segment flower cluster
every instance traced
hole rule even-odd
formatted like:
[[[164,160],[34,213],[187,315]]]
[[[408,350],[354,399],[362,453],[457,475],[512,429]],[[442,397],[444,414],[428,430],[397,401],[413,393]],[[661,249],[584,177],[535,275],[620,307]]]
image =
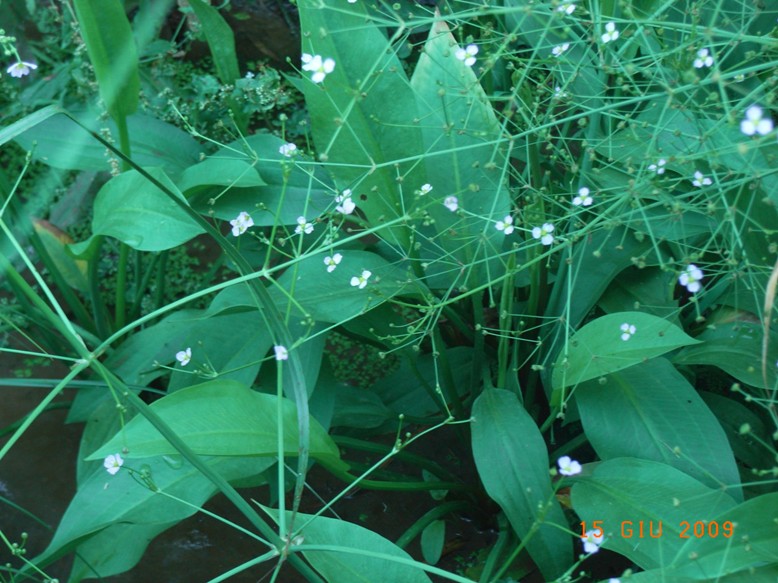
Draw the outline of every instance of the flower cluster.
[[[687,289],[691,293],[696,293],[702,288],[700,283],[704,276],[702,270],[694,264],[690,264],[681,274],[679,277],[679,283]]]
[[[117,474],[121,467],[124,463],[124,461],[120,454],[116,454],[108,455],[104,460],[104,467],[109,474],[113,475]]]
[[[563,43],[563,44],[555,46],[552,50],[552,54],[555,58],[560,56],[569,49],[570,44],[568,43]]]
[[[350,189],[346,189],[340,194],[335,197],[335,202],[337,203],[336,210],[339,213],[346,215],[353,213],[356,207],[356,205],[351,198],[352,192]]]
[[[464,48],[461,47],[456,50],[455,55],[458,60],[463,61],[465,65],[471,67],[475,64],[476,60],[476,56],[479,51],[478,46],[474,44],[471,44]]]
[[[573,205],[578,206],[589,206],[593,203],[593,199],[590,193],[590,189],[587,187],[583,187],[579,189],[578,194],[573,200]]]
[[[697,51],[697,58],[694,60],[693,65],[696,68],[711,67],[714,61],[712,56],[709,53],[709,49],[703,48]]]
[[[697,187],[707,186],[712,184],[712,180],[709,178],[704,176],[702,172],[696,170],[694,173],[694,179],[692,180],[692,184]]]
[[[182,367],[187,366],[191,360],[192,354],[191,347],[189,347],[184,350],[180,351],[176,353],[176,360],[180,363]]]
[[[619,33],[614,22],[608,22],[605,26],[606,32],[601,35],[601,39],[603,43],[606,43],[617,40],[619,37]]]
[[[555,228],[553,224],[549,223],[545,223],[540,227],[534,227],[532,230],[532,235],[534,239],[540,239],[542,244],[547,246],[552,244],[554,240],[554,236],[552,234]]]
[[[368,270],[363,270],[359,276],[353,276],[350,281],[351,286],[358,287],[360,290],[366,287],[368,280],[373,273]]]
[[[314,228],[313,224],[307,221],[305,217],[301,216],[297,218],[297,225],[295,228],[295,234],[309,234],[313,232]]]
[[[331,58],[324,59],[319,55],[311,55],[307,53],[303,53],[301,59],[303,64],[302,69],[313,73],[311,80],[315,83],[322,83],[328,74],[333,72],[335,65],[335,61]]]
[[[662,158],[655,163],[650,164],[648,167],[649,170],[654,172],[658,175],[664,174],[665,170],[666,160]]]
[[[341,261],[342,259],[342,254],[336,253],[331,256],[324,257],[324,263],[327,267],[327,272],[332,273]]]
[[[20,78],[29,74],[33,70],[37,69],[38,65],[30,62],[18,61],[7,68],[7,74],[8,74],[15,78]]]
[[[433,189],[432,185],[428,183],[424,183],[416,192],[417,195],[426,195],[430,193]]]
[[[282,145],[279,149],[279,153],[283,156],[287,157],[291,157],[296,154],[297,150],[297,146],[293,143],[287,143]]]
[[[741,121],[741,132],[747,135],[751,136],[755,134],[764,135],[770,133],[773,129],[773,122],[769,117],[765,117],[762,108],[757,105],[752,105],[746,110],[745,119]]]
[[[559,469],[559,473],[565,476],[572,476],[581,473],[582,469],[580,463],[572,459],[568,456],[562,456],[557,461]]]
[[[588,530],[584,536],[580,538],[583,542],[584,550],[587,554],[593,554],[599,551],[600,546],[603,544],[603,532],[600,529],[596,530]]]
[[[509,235],[513,232],[515,228],[513,225],[513,217],[507,214],[502,220],[498,220],[495,225],[496,229],[502,231],[505,235]]]
[[[229,221],[232,226],[232,235],[237,237],[245,233],[248,228],[254,225],[253,219],[251,217],[247,212],[241,212],[236,219]]]

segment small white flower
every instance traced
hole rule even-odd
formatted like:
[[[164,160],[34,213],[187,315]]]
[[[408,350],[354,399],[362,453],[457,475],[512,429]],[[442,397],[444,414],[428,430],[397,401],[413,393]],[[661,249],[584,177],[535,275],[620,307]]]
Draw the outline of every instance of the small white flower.
[[[605,25],[606,33],[602,34],[601,39],[603,43],[606,43],[617,40],[619,37],[619,33],[614,22],[609,22]]]
[[[707,186],[712,184],[712,180],[710,178],[706,177],[699,171],[694,171],[694,179],[692,180],[692,184],[697,187]]]
[[[190,346],[184,350],[176,353],[176,360],[180,363],[182,367],[188,365],[191,360],[192,352]]]
[[[679,277],[679,284],[687,288],[690,293],[697,293],[701,288],[700,282],[704,276],[702,270],[692,263],[686,269]]]
[[[500,231],[503,231],[506,236],[511,234],[515,228],[513,225],[513,216],[507,215],[501,220],[496,221],[495,228]]]
[[[341,194],[335,197],[335,202],[337,203],[336,210],[338,212],[345,215],[351,214],[355,210],[356,206],[351,197],[352,191],[349,189],[345,189]]]
[[[297,225],[295,228],[295,234],[309,234],[313,232],[314,228],[313,224],[307,221],[305,217],[301,216],[297,218]]]
[[[322,59],[321,55],[312,55],[304,53],[301,58],[303,63],[302,70],[313,72],[311,79],[314,83],[319,83],[323,82],[327,74],[332,73],[335,66],[335,61],[331,58]]]
[[[593,554],[599,551],[599,549],[603,542],[603,533],[600,531],[598,536],[597,531],[593,530],[586,531],[586,536],[580,538],[583,542],[584,550],[587,554]]]
[[[590,189],[587,187],[583,187],[579,189],[578,194],[573,200],[573,205],[578,206],[590,206],[593,202],[593,198],[590,194]]]
[[[627,341],[634,335],[636,331],[636,327],[627,323],[623,323],[620,328],[621,332],[622,330],[621,338],[623,341]]]
[[[280,154],[286,157],[290,157],[296,154],[297,150],[297,146],[293,143],[287,143],[280,146],[279,151]]]
[[[361,274],[357,276],[352,277],[350,282],[351,286],[357,287],[362,290],[367,284],[368,280],[372,274],[369,270],[363,270]]]
[[[735,82],[739,83],[744,81],[745,77],[745,75],[741,73],[737,74],[734,77]]]
[[[250,80],[253,79],[254,79],[255,75],[253,72],[248,71],[245,76],[245,78]]]
[[[287,348],[281,345],[275,345],[274,348],[275,359],[278,361],[288,360],[288,352]]]
[[[565,476],[571,476],[579,474],[582,470],[580,463],[572,459],[568,456],[563,456],[558,459],[559,473]]]
[[[769,118],[765,118],[762,108],[757,105],[753,105],[747,109],[745,119],[741,121],[741,132],[750,136],[756,134],[765,135],[769,133],[773,130],[773,121]]]
[[[543,245],[551,245],[555,239],[551,233],[554,231],[554,225],[550,223],[546,223],[541,227],[534,227],[532,230],[532,235],[534,239],[540,239]]]
[[[446,208],[452,212],[458,211],[458,198],[455,196],[449,196],[445,198],[443,203]]]
[[[116,454],[108,455],[104,460],[104,467],[109,474],[114,475],[119,471],[124,462],[124,461],[120,454]]]
[[[478,46],[474,44],[470,44],[465,48],[458,48],[455,53],[457,59],[464,62],[466,66],[472,67],[476,61],[476,56],[479,51]]]
[[[232,232],[233,236],[237,237],[245,233],[248,228],[254,225],[253,219],[251,217],[247,212],[241,212],[236,219],[229,221],[232,226]]]
[[[29,74],[31,70],[34,70],[38,68],[37,64],[22,61],[18,61],[7,68],[7,74],[8,74],[15,78],[20,78]]]
[[[620,579],[616,578],[609,578],[608,583],[621,583]]]
[[[560,88],[562,87],[556,86],[554,90],[554,93],[553,98],[556,99],[565,99],[569,97],[569,94],[565,91],[564,91]]]
[[[348,0],[348,4],[349,3],[353,4],[357,2],[357,0]]]
[[[693,64],[695,68],[711,67],[713,64],[713,57],[709,53],[709,49],[703,48],[697,51],[697,57],[694,61]]]
[[[660,159],[654,164],[650,164],[648,167],[649,170],[654,172],[658,175],[664,174],[666,161],[665,159]]]
[[[324,262],[327,267],[327,272],[333,272],[342,259],[342,255],[340,253],[336,253],[332,256],[325,257]]]
[[[552,55],[556,57],[560,56],[569,49],[569,43],[563,43],[563,44],[553,47],[552,51]]]
[[[568,15],[570,15],[575,11],[576,5],[572,2],[563,2],[555,9],[559,12],[563,12]]]
[[[426,195],[430,193],[433,189],[432,185],[428,183],[425,183],[425,184],[421,186],[419,190],[416,191],[416,194],[421,195]]]

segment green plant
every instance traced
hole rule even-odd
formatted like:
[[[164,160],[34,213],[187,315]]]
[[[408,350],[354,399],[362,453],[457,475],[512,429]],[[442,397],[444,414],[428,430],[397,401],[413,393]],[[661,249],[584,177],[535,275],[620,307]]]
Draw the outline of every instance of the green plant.
[[[0,459],[68,381],[87,370],[102,389],[81,391],[73,406],[85,423],[77,493],[45,553],[21,563],[20,574],[39,573],[62,553],[78,551],[72,579],[122,572],[141,560],[146,541],[196,511],[219,490],[246,516],[263,551],[223,575],[220,581],[260,563],[270,563],[276,581],[287,562],[311,581],[430,581],[430,574],[455,582],[471,579],[436,565],[446,537],[445,518],[459,512],[492,513],[500,538],[479,560],[478,580],[499,582],[522,572],[547,581],[571,581],[582,569],[597,579],[619,576],[597,551],[607,549],[632,565],[631,581],[771,580],[778,571],[778,531],[775,527],[778,345],[772,309],[778,277],[776,250],[778,180],[773,123],[776,12],[733,0],[698,3],[686,11],[671,3],[505,3],[498,7],[451,3],[433,11],[418,5],[299,0],[303,57],[301,76],[288,78],[304,95],[311,122],[304,144],[263,132],[251,133],[233,93],[224,94],[239,137],[230,143],[200,142],[156,118],[133,116],[105,101],[117,124],[120,147],[65,109],[49,106],[1,130],[0,143],[37,131],[44,148],[57,149],[53,128],[88,129],[88,138],[69,164],[77,170],[107,147],[122,167],[96,194],[90,238],[47,258],[58,300],[4,214],[0,226],[15,256],[2,258],[6,277],[25,307],[29,332],[73,367],[0,450]],[[215,243],[231,276],[145,313],[125,297],[129,265],[140,266],[134,282],[150,281],[160,257],[202,234]],[[323,516],[354,488],[430,492],[434,505],[394,543],[366,526]],[[345,387],[324,357],[346,337],[396,361],[366,388]],[[213,53],[216,76],[223,85],[240,78],[229,30],[216,9],[191,0]],[[342,490],[314,514],[301,510],[310,460],[345,482]],[[95,279],[106,237],[120,242],[114,301],[108,305]],[[456,475],[442,451],[419,456],[412,449],[452,433],[462,475]],[[277,496],[249,504],[235,487],[270,483]],[[77,260],[87,263],[82,290],[64,278]],[[138,394],[151,386],[166,393],[149,406]],[[375,451],[381,459],[362,464],[345,453]],[[125,38],[113,49],[138,66]],[[418,537],[424,561],[402,549]],[[117,80],[98,77],[103,96]],[[161,136],[176,147],[158,151]],[[389,435],[389,446],[370,439]]]

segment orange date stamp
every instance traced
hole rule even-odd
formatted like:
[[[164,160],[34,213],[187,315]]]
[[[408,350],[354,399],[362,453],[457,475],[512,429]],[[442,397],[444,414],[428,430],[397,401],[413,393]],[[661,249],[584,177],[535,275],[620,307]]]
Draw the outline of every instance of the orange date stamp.
[[[700,538],[731,538],[734,533],[735,524],[731,521],[720,522],[716,521],[682,521],[678,524],[678,528],[670,531],[673,535],[663,532],[663,521],[645,520],[632,521],[625,520],[620,522],[619,533],[623,539],[640,538],[661,538],[665,536],[675,536],[676,530],[678,538],[683,539]],[[589,522],[580,522],[582,538],[586,538],[588,534],[598,538],[604,536],[604,520],[596,520]]]

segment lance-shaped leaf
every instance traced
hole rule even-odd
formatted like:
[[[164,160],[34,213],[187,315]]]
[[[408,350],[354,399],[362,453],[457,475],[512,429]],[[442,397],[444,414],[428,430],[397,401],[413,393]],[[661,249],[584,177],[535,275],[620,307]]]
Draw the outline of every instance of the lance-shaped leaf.
[[[118,0],[73,0],[79,23],[80,31],[86,45],[89,56],[94,68],[100,90],[100,95],[112,117],[117,121],[131,114],[137,109],[140,86],[137,51],[131,28],[125,13],[123,3]]]
[[[402,64],[395,54],[401,43],[393,45],[379,28],[366,20],[366,10],[358,2],[345,11],[340,0],[303,0],[298,3],[303,41],[302,52],[334,60],[334,68],[321,83],[315,83],[307,71],[297,86],[304,92],[311,119],[313,137],[321,159],[328,161],[330,171],[340,188],[351,188],[358,197],[355,201],[373,226],[401,217],[412,201],[414,191],[422,186],[417,157],[422,153],[420,134],[416,121],[416,102]],[[391,231],[393,240],[407,247],[409,232],[398,226]]]
[[[473,404],[472,443],[473,453],[479,475],[489,496],[499,504],[547,581],[554,580],[568,568],[572,560],[571,538],[566,533],[567,523],[551,485],[546,445],[538,427],[513,393],[500,389],[491,389],[483,392]]]
[[[554,367],[552,378],[552,384],[554,391],[553,401],[558,402],[563,388],[632,366],[680,347],[698,343],[675,325],[657,316],[639,312],[620,312],[603,316],[585,325],[570,338],[566,358],[563,350]]]
[[[257,392],[236,381],[216,380],[179,390],[162,398],[150,406],[156,413],[196,454],[222,456],[277,456],[279,424],[279,404],[277,396]],[[127,450],[125,456],[128,460],[168,454],[176,454],[177,450],[142,416],[136,416],[106,444],[86,459],[100,459],[114,452]],[[330,464],[340,464],[338,448],[316,419],[310,419],[310,456]],[[299,446],[297,415],[293,402],[284,398],[280,404],[283,426],[284,455],[291,457],[297,455]]]

